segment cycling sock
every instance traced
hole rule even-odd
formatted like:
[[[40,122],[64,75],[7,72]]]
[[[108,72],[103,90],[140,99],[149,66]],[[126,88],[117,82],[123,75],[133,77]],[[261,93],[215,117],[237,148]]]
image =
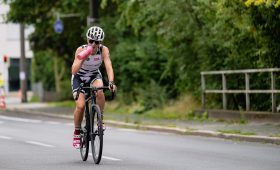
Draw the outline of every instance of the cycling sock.
[[[81,127],[75,127],[75,132],[74,130],[75,134],[79,134],[80,133]],[[77,132],[79,133],[76,133]]]
[[[75,147],[77,149],[81,148],[80,147],[80,137],[81,139],[80,132],[81,128],[79,127],[75,127],[73,138],[73,147]]]

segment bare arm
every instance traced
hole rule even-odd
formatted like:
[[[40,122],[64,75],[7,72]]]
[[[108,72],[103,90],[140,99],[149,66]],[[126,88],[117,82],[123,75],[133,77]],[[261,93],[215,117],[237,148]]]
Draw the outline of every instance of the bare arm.
[[[83,60],[78,59],[77,55],[82,51],[84,50],[80,47],[78,48],[77,49],[75,53],[75,57],[74,61],[72,65],[72,73],[73,75],[77,74],[81,67],[83,62],[85,61]]]
[[[104,61],[105,66],[108,77],[109,82],[112,81],[114,81],[114,74],[112,64],[110,59],[110,55],[109,50],[106,46],[103,46],[102,52],[102,56]]]

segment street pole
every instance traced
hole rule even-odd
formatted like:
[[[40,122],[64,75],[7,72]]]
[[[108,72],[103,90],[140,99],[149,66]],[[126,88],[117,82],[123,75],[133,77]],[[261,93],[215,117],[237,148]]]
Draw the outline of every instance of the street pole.
[[[20,64],[20,86],[21,98],[21,102],[23,103],[27,102],[27,88],[26,71],[26,67],[25,50],[25,39],[24,28],[24,24],[21,23],[20,26],[20,47],[21,51]]]
[[[88,26],[93,26],[94,24],[98,23],[98,16],[99,18],[98,13],[99,1],[97,0],[90,0],[89,5],[89,14],[90,14],[88,22]]]

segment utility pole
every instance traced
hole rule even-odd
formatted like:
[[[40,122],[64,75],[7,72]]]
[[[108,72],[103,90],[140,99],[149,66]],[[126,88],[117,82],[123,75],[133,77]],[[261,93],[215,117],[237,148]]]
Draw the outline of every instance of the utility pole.
[[[99,18],[98,14],[99,2],[98,0],[90,0],[89,5],[89,13],[90,15],[88,21],[88,26],[93,26],[94,24],[98,23],[98,16]]]
[[[20,46],[21,50],[20,67],[20,86],[21,98],[21,102],[23,103],[27,102],[27,88],[26,71],[26,67],[25,50],[25,40],[24,25],[22,22],[20,25]]]

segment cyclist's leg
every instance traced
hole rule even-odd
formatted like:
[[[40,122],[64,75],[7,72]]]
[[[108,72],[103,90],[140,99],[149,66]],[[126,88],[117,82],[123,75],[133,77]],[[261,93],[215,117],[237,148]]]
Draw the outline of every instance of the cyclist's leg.
[[[74,122],[75,128],[77,128],[81,127],[81,123],[83,118],[83,114],[85,106],[85,97],[84,92],[85,91],[81,90],[79,96],[79,97],[75,102],[76,105],[74,113]],[[77,90],[79,89],[81,81],[80,77],[77,75],[72,75],[71,83],[72,87],[73,98],[75,99],[77,94]]]
[[[79,96],[79,98],[75,101],[76,105],[74,113],[74,122],[75,128],[81,128],[81,123],[83,119],[83,115],[85,107],[85,97],[84,93],[80,93]]]
[[[83,93],[80,93],[79,97],[76,101],[76,107],[74,113],[74,124],[75,128],[73,136],[73,146],[78,149],[80,148],[80,137],[81,139],[80,133],[81,127],[81,123],[83,119],[83,115],[85,106],[85,98]]]
[[[105,104],[105,97],[103,91],[104,90],[98,90],[96,96],[96,102],[99,106],[102,113],[103,113],[104,108]],[[96,87],[100,87],[103,86],[103,82],[102,79],[95,79],[92,83],[92,85]]]
[[[97,90],[96,98],[96,102],[100,109],[101,113],[101,118],[103,121],[103,112],[105,104],[105,97],[103,91],[104,90],[99,90],[98,92]],[[92,85],[96,87],[100,87],[103,86],[103,82],[101,77],[100,79],[97,75],[97,78],[92,81]],[[104,131],[106,128],[104,122],[103,122],[102,127]]]
[[[103,113],[104,108],[105,104],[105,97],[103,91],[104,90],[98,90],[97,93],[96,98],[96,102],[99,106],[102,113]],[[94,76],[92,76],[91,84],[95,87],[102,87],[103,85],[102,76],[99,70]]]
[[[73,145],[75,148],[79,148],[80,146],[80,137],[81,123],[83,119],[83,114],[85,106],[85,96],[82,90],[79,95],[79,98],[75,101],[76,105],[74,112],[74,124],[75,128],[73,136]],[[75,98],[77,94],[77,89],[78,89],[81,82],[79,77],[77,76],[72,76],[72,82],[71,80],[72,87],[72,91],[74,99]]]

